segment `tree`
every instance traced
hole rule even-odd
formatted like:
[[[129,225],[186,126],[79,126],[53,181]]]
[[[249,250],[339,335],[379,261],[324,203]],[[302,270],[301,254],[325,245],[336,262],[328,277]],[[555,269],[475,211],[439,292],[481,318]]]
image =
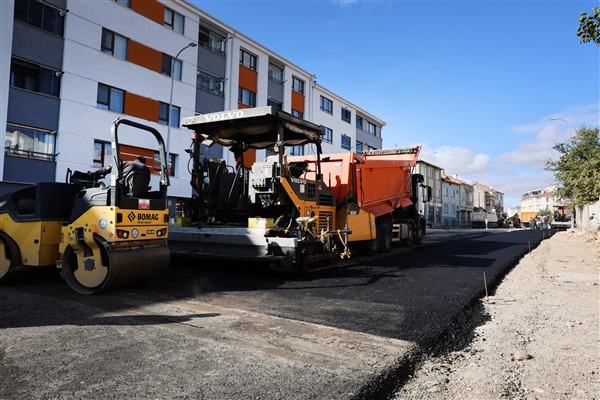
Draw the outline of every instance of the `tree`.
[[[565,143],[554,144],[553,148],[560,153],[559,160],[546,160],[546,170],[553,171],[559,186],[557,193],[559,197],[571,199],[578,206],[600,200],[600,129],[585,127],[585,126],[576,131],[576,135],[572,137]]]
[[[592,41],[596,43],[600,48],[600,7],[594,7],[593,10],[593,14],[589,16],[584,11],[581,15],[579,19],[580,26],[578,27],[577,34],[580,38],[580,43],[586,43]]]

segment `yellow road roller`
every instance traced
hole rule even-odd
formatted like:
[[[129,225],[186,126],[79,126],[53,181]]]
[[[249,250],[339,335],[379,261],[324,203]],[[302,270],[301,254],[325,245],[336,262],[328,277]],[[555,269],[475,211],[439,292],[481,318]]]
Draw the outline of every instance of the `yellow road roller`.
[[[167,206],[168,168],[164,142],[159,132],[153,128],[133,121],[119,118],[113,122],[111,129],[113,163],[110,169],[93,172],[67,171],[66,183],[52,182],[39,183],[0,197],[0,283],[8,280],[20,270],[48,267],[57,267],[70,288],[81,294],[92,294],[151,280],[156,277],[167,268],[170,262],[170,255],[167,243],[169,218]],[[158,144],[158,160],[154,160],[153,168],[158,174],[159,186],[154,192],[150,186],[151,174],[149,169],[128,171],[121,157],[118,135],[119,127],[125,125],[137,134],[140,130],[153,135]],[[110,173],[110,186],[104,186],[102,179]]]

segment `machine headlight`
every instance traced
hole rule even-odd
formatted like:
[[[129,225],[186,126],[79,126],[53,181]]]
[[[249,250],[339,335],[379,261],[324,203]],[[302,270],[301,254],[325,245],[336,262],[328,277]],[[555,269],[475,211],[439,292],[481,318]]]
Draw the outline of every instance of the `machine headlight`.
[[[137,228],[134,228],[131,232],[132,239],[133,238],[135,239],[138,238],[139,234],[139,232]]]
[[[103,218],[101,219],[100,219],[98,224],[101,230],[102,229],[106,229],[108,227],[108,223],[107,219]]]

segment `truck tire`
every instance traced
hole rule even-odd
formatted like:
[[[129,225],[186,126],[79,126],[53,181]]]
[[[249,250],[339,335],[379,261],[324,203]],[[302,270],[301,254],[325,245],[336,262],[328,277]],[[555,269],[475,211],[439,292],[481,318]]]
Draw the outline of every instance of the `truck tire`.
[[[382,253],[387,253],[391,251],[392,245],[392,235],[391,228],[389,224],[382,224],[378,226],[377,233],[379,244],[379,251]]]

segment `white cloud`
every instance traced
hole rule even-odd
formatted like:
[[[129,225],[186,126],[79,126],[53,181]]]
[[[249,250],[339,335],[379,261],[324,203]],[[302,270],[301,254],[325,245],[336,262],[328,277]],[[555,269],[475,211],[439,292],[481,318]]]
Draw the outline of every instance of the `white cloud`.
[[[475,154],[469,149],[456,146],[444,146],[434,149],[424,144],[420,157],[422,159],[433,164],[444,168],[447,175],[453,175],[458,174],[459,176],[476,174],[485,172],[491,168],[489,155],[485,154]]]
[[[337,0],[333,2],[336,4],[338,4],[343,7],[347,7],[352,5],[358,3],[358,0]]]

